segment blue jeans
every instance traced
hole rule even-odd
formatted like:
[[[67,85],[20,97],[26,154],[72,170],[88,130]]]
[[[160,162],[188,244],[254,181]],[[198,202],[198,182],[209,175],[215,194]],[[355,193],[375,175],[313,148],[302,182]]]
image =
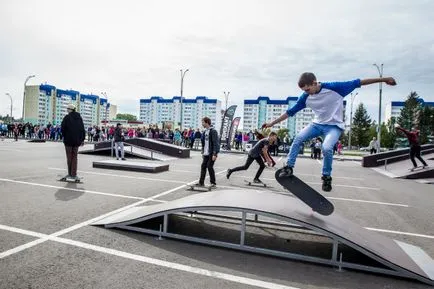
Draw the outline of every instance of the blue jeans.
[[[294,167],[300,148],[305,141],[323,135],[325,136],[323,142],[322,146],[323,156],[323,165],[322,174],[325,176],[330,176],[332,171],[333,153],[333,148],[339,139],[342,132],[342,129],[335,125],[317,124],[313,123],[301,130],[295,138],[291,147],[290,151],[288,155],[287,164],[290,167]]]

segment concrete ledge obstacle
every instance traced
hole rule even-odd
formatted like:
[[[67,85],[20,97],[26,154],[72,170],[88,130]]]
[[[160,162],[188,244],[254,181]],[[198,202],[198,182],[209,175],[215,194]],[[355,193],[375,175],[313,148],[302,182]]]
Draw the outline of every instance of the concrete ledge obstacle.
[[[96,168],[112,169],[117,170],[133,171],[151,173],[157,173],[169,170],[169,164],[165,164],[150,162],[127,161],[117,160],[107,160],[103,161],[93,161],[93,167]]]

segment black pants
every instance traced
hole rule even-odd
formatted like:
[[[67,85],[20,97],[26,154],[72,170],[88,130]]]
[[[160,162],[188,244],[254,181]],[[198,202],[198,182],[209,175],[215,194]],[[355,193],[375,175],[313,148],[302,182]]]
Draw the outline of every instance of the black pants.
[[[203,161],[201,165],[201,171],[199,183],[201,184],[205,184],[204,183],[207,168],[210,176],[210,183],[212,184],[216,184],[215,172],[213,167],[215,162],[215,161],[212,160],[212,156],[203,156]]]
[[[370,150],[370,154],[376,154],[377,152],[378,151],[374,148],[371,148]]]
[[[415,157],[420,160],[423,165],[426,166],[427,166],[427,163],[422,159],[421,154],[421,146],[419,145],[412,145],[410,148],[410,158],[412,162],[414,167],[417,167],[417,164],[415,160]]]
[[[73,177],[77,176],[77,163],[78,151],[79,147],[77,146],[78,147],[65,146],[66,156],[67,159],[68,175]]]
[[[232,172],[244,170],[247,170],[253,162],[255,159],[258,164],[259,164],[259,168],[255,176],[255,179],[259,179],[259,178],[263,171],[265,167],[264,161],[263,160],[261,156],[254,158],[251,156],[249,154],[245,164],[242,166],[236,167],[230,170]]]

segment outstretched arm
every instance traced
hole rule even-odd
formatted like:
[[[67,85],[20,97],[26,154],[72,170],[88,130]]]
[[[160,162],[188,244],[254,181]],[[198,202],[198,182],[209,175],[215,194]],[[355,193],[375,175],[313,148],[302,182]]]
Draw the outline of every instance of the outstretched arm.
[[[389,85],[393,85],[392,86],[396,85],[396,82],[394,78],[390,77],[384,77],[382,78],[370,78],[361,80],[360,84],[363,85],[368,85],[376,83],[384,82]]]
[[[273,121],[269,123],[264,123],[261,128],[264,128],[271,127],[280,122],[287,119],[289,116],[293,116],[299,111],[305,108],[306,106],[306,100],[308,96],[308,94],[307,93],[303,93],[298,99],[295,105],[293,106],[289,109],[283,114],[279,117]]]

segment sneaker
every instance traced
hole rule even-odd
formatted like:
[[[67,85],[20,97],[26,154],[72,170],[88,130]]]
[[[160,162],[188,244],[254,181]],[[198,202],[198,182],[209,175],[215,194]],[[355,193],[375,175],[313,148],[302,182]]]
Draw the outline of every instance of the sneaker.
[[[289,177],[293,175],[293,168],[288,166],[284,166],[282,171],[280,172],[279,177],[280,178],[282,178]]]
[[[116,158],[116,160],[119,160],[119,158]]]
[[[216,183],[211,183],[210,186],[212,188],[216,188]]]
[[[121,159],[125,161],[126,159],[127,158],[123,158]]]
[[[262,181],[260,179],[256,178],[253,180],[253,183],[262,183]]]
[[[194,186],[204,187],[205,185],[202,183],[195,183]]]
[[[322,190],[328,192],[332,190],[332,177],[330,176],[322,176],[322,178],[321,178],[323,182],[322,186]]]
[[[228,169],[227,171],[226,178],[229,179],[232,172],[231,169]]]

